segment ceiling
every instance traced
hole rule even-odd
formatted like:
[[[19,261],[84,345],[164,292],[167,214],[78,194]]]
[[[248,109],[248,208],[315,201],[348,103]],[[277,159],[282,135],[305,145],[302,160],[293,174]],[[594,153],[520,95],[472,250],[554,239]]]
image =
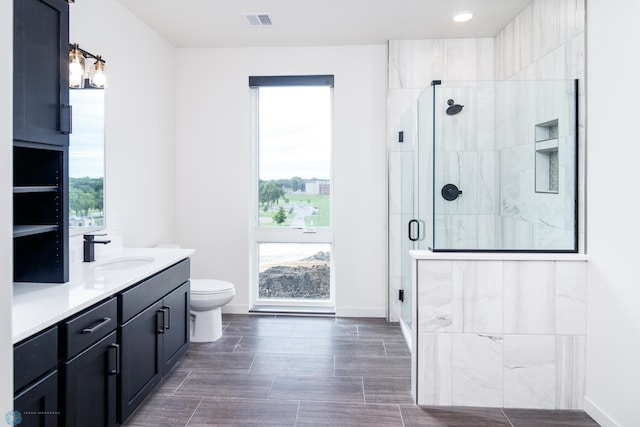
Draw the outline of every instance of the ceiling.
[[[493,37],[532,0],[119,0],[122,4],[176,47],[231,47],[254,46],[316,46],[382,44],[389,40],[442,38]],[[242,13],[269,13],[273,22],[271,27],[250,27],[242,17]],[[453,13],[462,10],[474,11],[474,19],[466,23],[454,23],[451,18]]]

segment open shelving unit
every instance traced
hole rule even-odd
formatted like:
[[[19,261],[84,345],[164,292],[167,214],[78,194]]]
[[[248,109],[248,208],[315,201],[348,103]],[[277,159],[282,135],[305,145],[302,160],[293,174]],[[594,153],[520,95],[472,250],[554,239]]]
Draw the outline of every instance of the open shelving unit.
[[[67,147],[19,141],[14,141],[13,158],[14,185],[13,190],[14,225],[13,229],[14,245],[14,282],[32,282],[61,283],[68,280],[68,268],[66,260],[67,219]]]

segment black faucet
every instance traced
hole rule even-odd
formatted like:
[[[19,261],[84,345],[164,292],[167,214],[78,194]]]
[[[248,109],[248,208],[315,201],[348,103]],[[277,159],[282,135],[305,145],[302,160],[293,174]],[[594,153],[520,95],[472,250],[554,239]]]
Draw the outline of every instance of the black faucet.
[[[95,261],[95,251],[94,244],[107,244],[111,242],[111,240],[95,240],[95,236],[104,236],[107,234],[87,234],[83,235],[83,244],[84,253],[83,262],[91,262]]]

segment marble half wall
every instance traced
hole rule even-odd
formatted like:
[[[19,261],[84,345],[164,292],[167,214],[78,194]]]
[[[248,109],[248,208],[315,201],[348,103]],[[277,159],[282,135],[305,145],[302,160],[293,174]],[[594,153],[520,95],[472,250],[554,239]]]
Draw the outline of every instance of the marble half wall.
[[[417,261],[417,299],[415,346],[417,350],[416,396],[419,405],[471,406],[558,409],[582,409],[585,388],[586,298],[586,262],[582,259],[574,261],[469,260],[421,259]]]

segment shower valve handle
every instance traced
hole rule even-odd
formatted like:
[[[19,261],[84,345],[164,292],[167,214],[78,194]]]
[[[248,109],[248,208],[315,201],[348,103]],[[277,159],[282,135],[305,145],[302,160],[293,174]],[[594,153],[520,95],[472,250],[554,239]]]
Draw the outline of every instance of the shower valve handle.
[[[441,194],[444,199],[448,201],[452,201],[457,199],[459,197],[458,196],[462,195],[462,191],[458,189],[457,185],[451,184],[447,184],[442,187]]]

